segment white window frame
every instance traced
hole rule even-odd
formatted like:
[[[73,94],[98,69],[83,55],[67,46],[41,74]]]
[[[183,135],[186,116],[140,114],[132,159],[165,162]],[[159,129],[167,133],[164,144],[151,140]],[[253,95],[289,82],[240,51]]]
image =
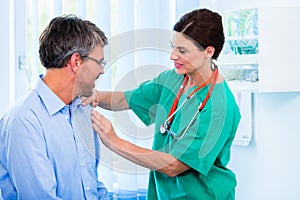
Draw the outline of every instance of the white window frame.
[[[3,66],[2,71],[0,74],[1,93],[0,116],[2,116],[5,112],[13,103],[27,92],[27,74],[22,68],[26,67],[26,61],[23,59],[26,58],[26,19],[26,9],[22,9],[26,6],[26,0],[13,0],[2,2],[0,9],[1,13],[1,22],[2,30],[0,39],[2,46],[0,53],[2,57],[1,61]]]

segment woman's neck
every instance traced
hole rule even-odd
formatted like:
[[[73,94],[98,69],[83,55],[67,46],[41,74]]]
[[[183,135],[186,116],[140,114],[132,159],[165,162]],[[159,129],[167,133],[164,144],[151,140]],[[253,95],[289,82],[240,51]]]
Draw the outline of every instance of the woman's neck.
[[[189,80],[187,85],[191,86],[189,87],[198,86],[204,83],[205,82],[207,82],[211,76],[212,76],[213,72],[211,68],[204,68],[200,70],[196,70],[192,73],[186,74],[189,76]]]

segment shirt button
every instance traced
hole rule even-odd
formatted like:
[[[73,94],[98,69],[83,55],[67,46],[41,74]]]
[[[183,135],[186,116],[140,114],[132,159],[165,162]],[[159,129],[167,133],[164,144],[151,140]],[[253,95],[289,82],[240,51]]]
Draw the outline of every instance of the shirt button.
[[[85,190],[90,191],[90,188],[88,187],[85,188],[87,189]]]
[[[85,163],[82,162],[81,165],[82,167],[85,166]]]

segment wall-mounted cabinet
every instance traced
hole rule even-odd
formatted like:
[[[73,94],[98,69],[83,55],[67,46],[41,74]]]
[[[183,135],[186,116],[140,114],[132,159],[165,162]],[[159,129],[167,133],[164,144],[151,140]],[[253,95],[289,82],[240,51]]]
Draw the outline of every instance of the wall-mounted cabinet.
[[[300,30],[299,22],[300,18],[300,7],[274,6],[262,6],[257,8],[227,11],[222,13],[224,24],[224,30],[226,37],[226,41],[224,47],[223,52],[218,61],[221,71],[229,83],[233,90],[248,91],[271,92],[294,91],[300,91],[300,82],[297,76],[298,72],[300,72],[299,65],[295,60],[299,54],[300,38],[299,40]]]

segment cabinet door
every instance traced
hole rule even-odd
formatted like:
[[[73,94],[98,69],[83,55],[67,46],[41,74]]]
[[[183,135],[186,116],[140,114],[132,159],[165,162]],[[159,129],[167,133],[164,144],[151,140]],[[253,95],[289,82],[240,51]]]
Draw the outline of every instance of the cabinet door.
[[[221,72],[228,82],[232,89],[240,91],[244,90],[251,91],[257,91],[258,87],[258,67],[259,63],[258,59],[259,49],[258,37],[259,33],[258,20],[258,8],[248,8],[246,9],[237,9],[222,13],[223,22],[224,26],[225,42],[222,52],[218,61],[220,68]]]
[[[300,83],[299,79],[300,65],[297,60],[299,55],[300,39],[300,7],[261,7],[258,12],[259,38],[259,91],[266,92],[295,91],[300,91]]]

